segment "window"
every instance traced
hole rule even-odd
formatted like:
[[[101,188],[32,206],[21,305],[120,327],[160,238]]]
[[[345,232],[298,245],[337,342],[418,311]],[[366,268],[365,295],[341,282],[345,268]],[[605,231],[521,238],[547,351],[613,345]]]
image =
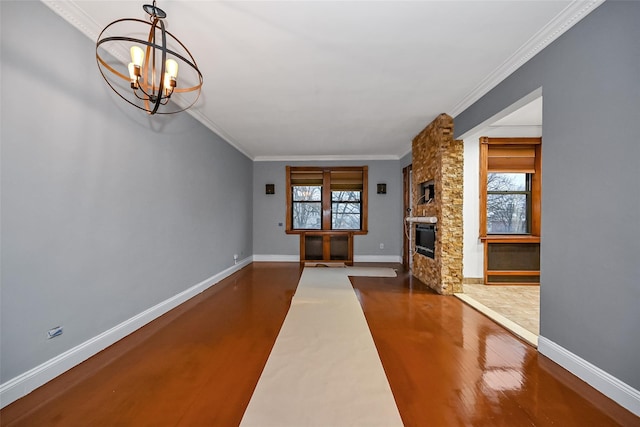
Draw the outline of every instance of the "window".
[[[530,233],[531,191],[531,174],[525,173],[494,173],[488,173],[487,186],[487,199],[486,204],[487,214],[487,234],[526,234]]]
[[[481,141],[480,160],[480,238],[490,235],[525,235],[540,236],[541,146],[541,138],[492,138],[482,137]]]
[[[331,211],[332,215],[332,230],[357,230],[361,229],[361,191],[350,190],[352,191],[338,190],[340,191],[332,191],[332,207]]]
[[[306,230],[339,231],[349,231],[359,233],[367,233],[367,167],[293,167],[287,166],[287,173],[287,229],[287,233],[298,233]]]
[[[300,229],[321,229],[322,201],[322,186],[304,186],[292,185],[293,217],[293,228]]]

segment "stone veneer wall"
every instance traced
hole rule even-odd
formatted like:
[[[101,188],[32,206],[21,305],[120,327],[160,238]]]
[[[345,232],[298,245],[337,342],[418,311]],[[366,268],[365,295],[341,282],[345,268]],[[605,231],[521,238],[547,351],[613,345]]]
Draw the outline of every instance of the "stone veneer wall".
[[[437,220],[437,227],[434,259],[415,253],[413,257],[413,275],[440,294],[449,295],[462,291],[463,221],[463,141],[453,139],[453,119],[445,114],[441,114],[412,140],[412,163],[413,209],[412,216],[435,216]],[[420,184],[431,180],[435,181],[435,199],[427,204],[420,204]],[[415,225],[411,232],[415,233]]]

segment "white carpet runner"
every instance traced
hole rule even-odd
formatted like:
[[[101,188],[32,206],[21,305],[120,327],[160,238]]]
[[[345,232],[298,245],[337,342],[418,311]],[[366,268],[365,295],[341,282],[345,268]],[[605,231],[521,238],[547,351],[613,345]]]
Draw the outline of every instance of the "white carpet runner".
[[[283,325],[242,420],[241,426],[277,427],[292,426],[298,427],[309,426],[381,426],[390,427],[403,425],[388,382],[359,302],[348,278],[355,275],[395,276],[395,271],[385,268],[347,267],[343,268],[305,268]]]

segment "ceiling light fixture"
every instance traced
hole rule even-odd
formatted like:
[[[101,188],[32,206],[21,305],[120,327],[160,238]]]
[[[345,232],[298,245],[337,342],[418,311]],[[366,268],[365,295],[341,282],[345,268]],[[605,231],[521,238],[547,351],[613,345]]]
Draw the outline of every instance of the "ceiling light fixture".
[[[114,92],[128,103],[151,114],[173,114],[190,108],[199,99],[203,78],[194,58],[182,42],[165,29],[164,19],[167,15],[163,10],[157,7],[155,0],[152,5],[146,4],[142,8],[149,16],[149,22],[133,18],[119,19],[108,24],[101,32],[96,43],[96,56],[98,67],[104,79]],[[179,67],[181,72],[180,82],[192,85],[184,88],[178,85],[178,71]],[[111,35],[117,30],[123,35]],[[146,40],[139,38],[143,34],[148,36]],[[168,102],[173,95],[174,101]]]

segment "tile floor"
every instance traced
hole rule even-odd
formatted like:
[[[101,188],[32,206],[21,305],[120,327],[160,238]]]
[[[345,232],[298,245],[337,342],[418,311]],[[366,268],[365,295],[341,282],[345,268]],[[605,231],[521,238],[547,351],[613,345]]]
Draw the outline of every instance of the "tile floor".
[[[463,284],[463,291],[466,296],[470,297],[485,306],[509,319],[535,335],[539,335],[539,286],[495,286]]]

